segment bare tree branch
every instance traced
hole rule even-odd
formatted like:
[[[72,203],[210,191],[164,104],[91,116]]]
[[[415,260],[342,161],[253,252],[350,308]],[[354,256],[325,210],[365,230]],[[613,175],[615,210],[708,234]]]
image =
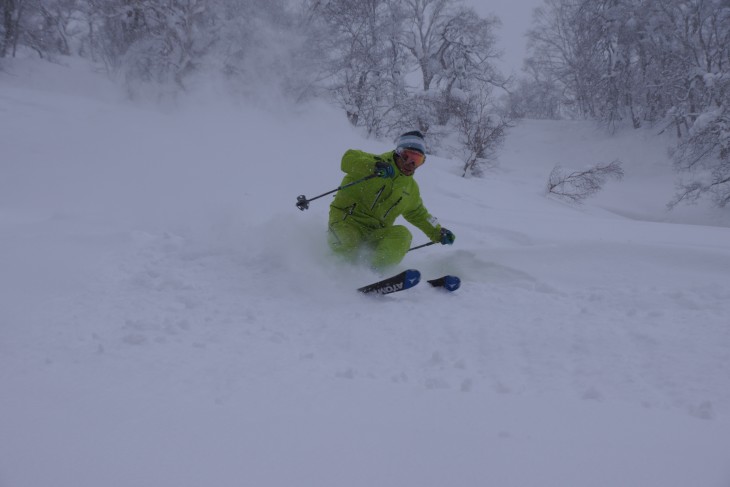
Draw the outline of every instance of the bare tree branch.
[[[598,164],[585,170],[566,173],[561,166],[557,165],[551,172],[547,184],[547,192],[560,198],[573,202],[581,202],[601,190],[605,183],[610,179],[621,180],[624,175],[621,161],[615,160],[607,164]]]

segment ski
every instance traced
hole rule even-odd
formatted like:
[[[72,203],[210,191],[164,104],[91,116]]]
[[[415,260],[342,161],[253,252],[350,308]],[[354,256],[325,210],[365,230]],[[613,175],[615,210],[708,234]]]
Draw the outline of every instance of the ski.
[[[357,290],[360,292],[366,294],[389,294],[411,288],[417,285],[420,281],[421,276],[419,271],[414,269],[409,269],[396,275],[362,287]]]
[[[450,292],[457,290],[460,286],[460,278],[456,276],[450,275],[446,275],[436,279],[428,280],[429,284],[434,287],[438,288],[442,288]]]

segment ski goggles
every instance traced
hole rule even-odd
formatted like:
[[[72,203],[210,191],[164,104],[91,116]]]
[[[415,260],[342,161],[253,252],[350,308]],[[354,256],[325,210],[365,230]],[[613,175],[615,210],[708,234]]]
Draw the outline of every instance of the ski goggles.
[[[397,151],[398,155],[405,160],[412,163],[416,167],[418,167],[425,163],[426,158],[425,154],[422,154],[421,152],[409,149],[402,149],[402,148]]]

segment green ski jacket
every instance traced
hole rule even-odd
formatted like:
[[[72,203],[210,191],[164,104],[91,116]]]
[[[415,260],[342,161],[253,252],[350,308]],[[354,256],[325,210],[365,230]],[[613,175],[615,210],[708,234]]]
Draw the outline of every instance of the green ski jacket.
[[[430,215],[422,202],[418,185],[414,178],[401,174],[394,162],[394,152],[377,155],[357,150],[348,150],[342,157],[341,168],[346,174],[341,184],[345,185],[374,173],[376,162],[383,161],[392,165],[395,172],[394,178],[374,178],[339,191],[331,205],[329,223],[332,224],[348,220],[368,229],[376,229],[392,226],[397,217],[401,215],[410,223],[424,232],[431,241],[439,241],[441,228],[436,218]]]

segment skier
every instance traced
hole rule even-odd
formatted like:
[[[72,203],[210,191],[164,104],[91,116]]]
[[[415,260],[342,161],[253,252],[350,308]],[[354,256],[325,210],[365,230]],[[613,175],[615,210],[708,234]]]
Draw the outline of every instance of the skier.
[[[348,150],[342,157],[341,168],[346,174],[342,182],[342,186],[374,173],[379,176],[338,192],[330,207],[329,217],[328,242],[333,252],[353,262],[365,251],[370,264],[374,269],[382,270],[397,264],[402,260],[410,247],[412,238],[410,231],[403,225],[393,225],[396,218],[401,215],[409,222],[424,232],[431,241],[451,245],[455,239],[454,233],[441,226],[423,205],[418,185],[413,177],[415,170],[426,161],[426,149],[423,134],[418,131],[411,131],[399,136],[395,150],[379,155],[372,154],[357,150]]]

